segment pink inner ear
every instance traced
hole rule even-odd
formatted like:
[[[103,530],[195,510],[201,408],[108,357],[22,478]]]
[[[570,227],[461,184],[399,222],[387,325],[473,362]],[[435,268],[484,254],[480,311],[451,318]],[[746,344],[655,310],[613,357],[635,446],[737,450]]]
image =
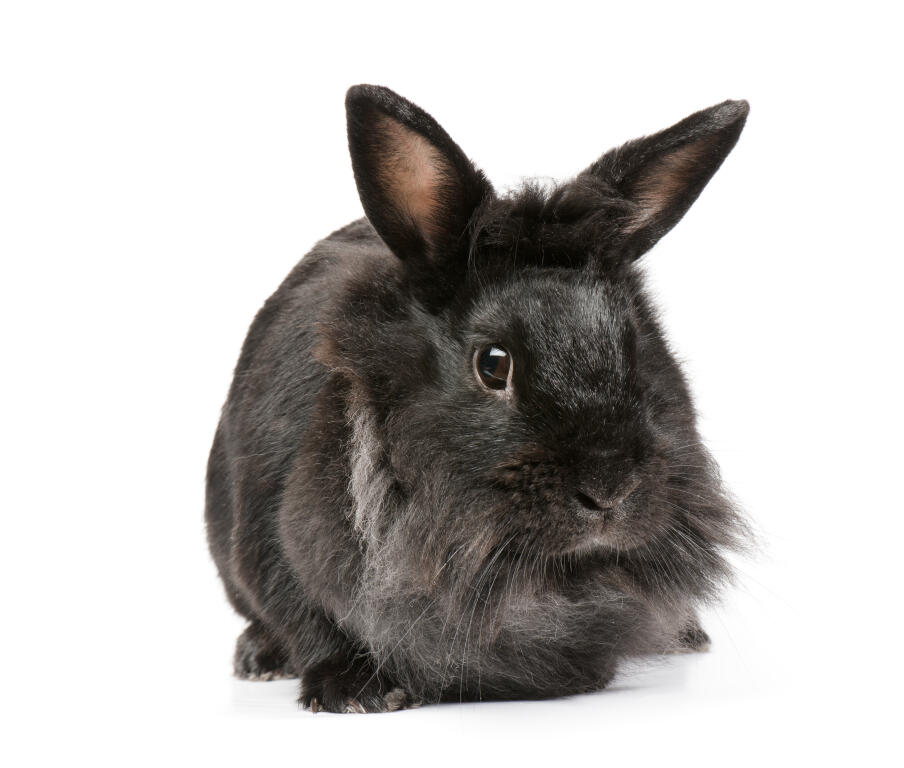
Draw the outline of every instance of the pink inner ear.
[[[427,239],[435,233],[433,219],[438,202],[438,192],[442,179],[443,157],[426,139],[387,117],[382,117],[375,127],[379,133],[385,154],[379,171],[381,185],[392,203],[409,218]]]
[[[640,177],[634,183],[630,196],[639,208],[625,226],[626,234],[632,234],[653,221],[679,197],[691,182],[693,178],[693,171],[709,149],[712,143],[712,136],[679,148],[660,158],[644,168]]]

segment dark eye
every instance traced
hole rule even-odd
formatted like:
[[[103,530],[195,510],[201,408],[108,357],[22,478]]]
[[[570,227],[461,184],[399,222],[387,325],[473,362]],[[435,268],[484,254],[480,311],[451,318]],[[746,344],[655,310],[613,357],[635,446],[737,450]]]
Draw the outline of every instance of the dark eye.
[[[510,383],[512,372],[512,363],[511,356],[503,347],[496,345],[488,345],[477,350],[474,357],[474,366],[476,374],[481,383],[489,389],[500,390],[505,389]]]

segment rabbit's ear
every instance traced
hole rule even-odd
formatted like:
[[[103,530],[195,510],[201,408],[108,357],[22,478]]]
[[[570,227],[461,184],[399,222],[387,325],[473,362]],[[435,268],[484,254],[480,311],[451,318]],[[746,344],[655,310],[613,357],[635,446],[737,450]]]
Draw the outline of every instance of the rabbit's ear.
[[[450,266],[441,262],[450,260],[467,245],[466,230],[474,210],[486,196],[492,194],[492,187],[437,122],[420,108],[386,88],[359,84],[349,89],[346,98],[349,146],[354,173],[362,205],[368,218],[381,237],[395,254],[422,272]]]
[[[737,141],[745,122],[749,109],[747,101],[727,101],[696,113],[660,133],[633,141],[607,153],[583,173],[601,178],[630,203],[628,213],[622,223],[620,255],[631,259],[639,257],[650,248],[680,220],[718,169]]]

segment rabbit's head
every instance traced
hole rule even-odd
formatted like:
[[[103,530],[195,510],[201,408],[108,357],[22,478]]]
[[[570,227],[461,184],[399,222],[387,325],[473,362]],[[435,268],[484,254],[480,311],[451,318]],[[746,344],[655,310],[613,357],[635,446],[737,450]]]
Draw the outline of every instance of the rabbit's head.
[[[321,357],[347,381],[354,521],[372,568],[371,582],[431,594],[445,584],[450,591],[551,579],[613,564],[634,583],[664,597],[707,597],[726,571],[720,549],[734,542],[740,527],[698,436],[689,392],[643,292],[636,260],[678,222],[734,146],[749,110],[745,102],[729,101],[694,114],[668,129],[606,153],[573,180],[550,190],[530,185],[501,197],[430,115],[383,87],[357,86],[347,96],[349,142],[355,177],[367,218],[392,253],[379,254],[349,279],[337,310],[325,325]]]

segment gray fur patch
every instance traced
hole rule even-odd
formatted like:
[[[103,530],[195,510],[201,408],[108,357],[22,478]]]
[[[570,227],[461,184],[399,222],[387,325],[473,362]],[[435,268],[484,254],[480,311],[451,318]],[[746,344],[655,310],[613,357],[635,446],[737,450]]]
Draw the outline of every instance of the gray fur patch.
[[[353,522],[355,529],[366,542],[371,536],[374,520],[379,519],[382,508],[389,493],[391,482],[389,475],[379,467],[382,457],[382,445],[375,426],[375,417],[369,408],[362,405],[353,410],[353,415],[350,420],[352,425],[352,442],[350,492],[354,501]]]

